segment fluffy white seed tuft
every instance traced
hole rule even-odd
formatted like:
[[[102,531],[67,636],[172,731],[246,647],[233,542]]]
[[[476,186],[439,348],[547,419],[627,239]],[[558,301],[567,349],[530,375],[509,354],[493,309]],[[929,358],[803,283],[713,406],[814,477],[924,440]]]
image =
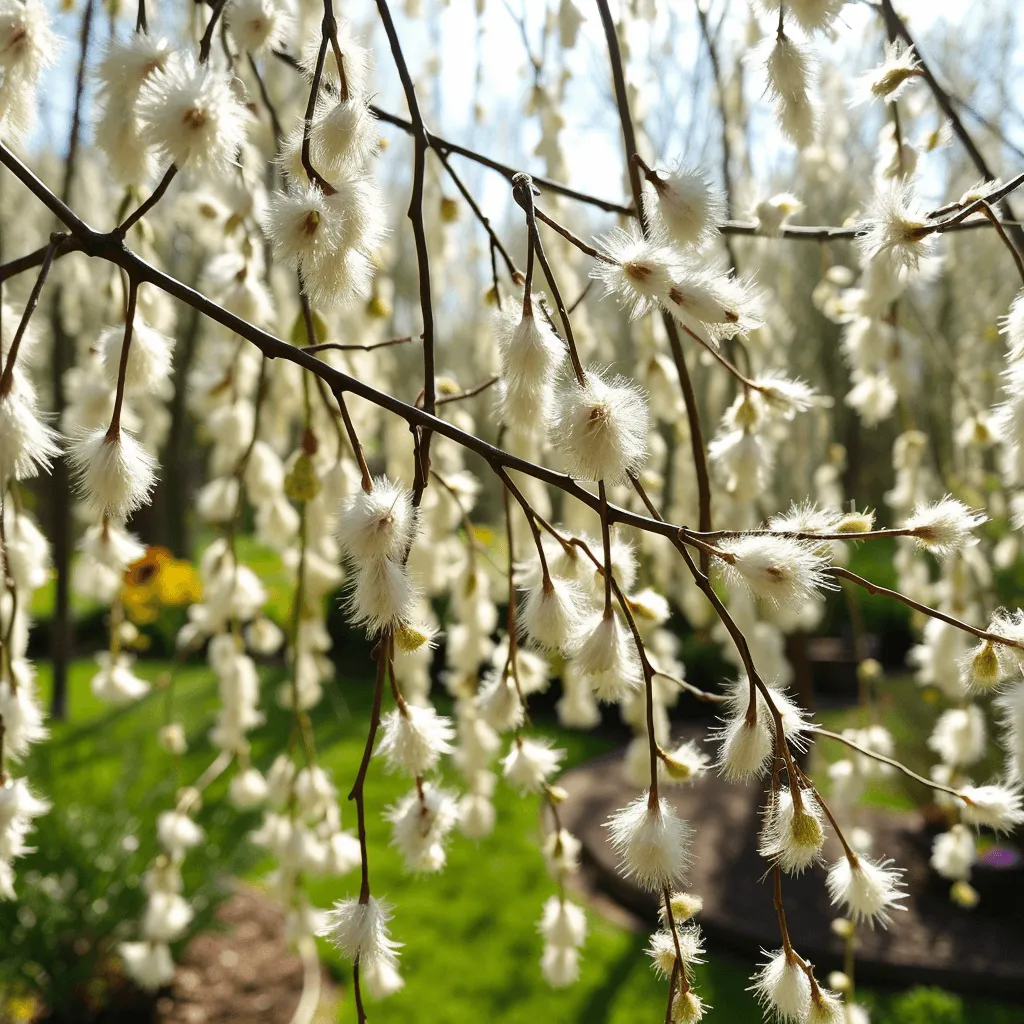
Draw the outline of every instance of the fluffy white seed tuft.
[[[803,1024],[810,1010],[811,996],[810,980],[794,955],[782,949],[770,954],[758,973],[754,975],[751,989],[764,1010],[772,1013],[777,1021]]]
[[[824,838],[824,825],[821,811],[811,793],[802,790],[799,809],[795,804],[790,789],[783,789],[772,797],[767,809],[760,839],[759,851],[762,856],[777,863],[787,873],[798,875],[820,859]]]
[[[644,210],[651,222],[662,229],[665,235],[679,246],[699,246],[717,234],[717,223],[726,217],[726,203],[724,194],[711,180],[704,169],[679,164],[670,173],[655,173],[645,181],[643,197]]]
[[[921,260],[930,256],[934,250],[935,236],[931,229],[932,225],[919,201],[913,184],[905,179],[896,179],[889,182],[876,194],[868,220],[868,229],[857,239],[863,263],[878,258],[888,259],[895,269],[903,268],[917,270]]]
[[[518,738],[513,741],[508,754],[501,762],[504,777],[524,795],[530,793],[539,793],[545,788],[550,778],[558,772],[561,762],[565,755],[565,750],[555,748],[550,740],[542,739],[537,740]]]
[[[334,943],[343,955],[352,960],[358,959],[361,967],[385,965],[395,969],[401,944],[391,939],[388,924],[391,918],[391,906],[371,896],[365,904],[354,898],[337,901],[332,909],[327,912],[324,927],[316,933]]]
[[[980,786],[964,786],[959,790],[964,802],[962,813],[964,820],[971,824],[988,827],[1001,832],[1008,832],[1024,822],[1024,811],[1021,788],[995,784]]]
[[[400,851],[407,871],[430,873],[442,870],[446,862],[445,840],[458,822],[459,814],[457,801],[452,793],[428,782],[424,782],[386,810],[383,817],[392,824],[391,844]]]
[[[156,481],[156,460],[131,433],[121,428],[113,434],[105,428],[98,428],[78,435],[70,444],[68,454],[77,485],[84,499],[96,514],[122,520],[147,503]]]
[[[240,49],[251,54],[257,54],[266,50],[280,47],[287,39],[294,24],[294,17],[288,6],[281,0],[231,0],[224,14],[226,26]]]
[[[912,532],[918,545],[940,556],[948,555],[976,542],[972,531],[988,520],[986,513],[971,509],[959,500],[947,496],[937,502],[924,506],[918,506],[904,524],[903,528]]]
[[[125,387],[128,392],[152,393],[169,377],[172,360],[172,340],[137,317],[133,325],[125,370]],[[102,333],[97,343],[102,359],[104,372],[111,386],[117,385],[124,337],[124,328],[109,328]]]
[[[625,876],[634,880],[643,888],[653,891],[674,886],[681,880],[688,864],[691,829],[663,797],[652,807],[647,791],[613,815],[605,824],[610,833],[612,846],[620,860],[620,868]]]
[[[586,480],[603,480],[608,486],[624,482],[628,475],[639,471],[647,456],[647,436],[649,417],[646,399],[641,390],[629,379],[619,376],[607,382],[601,372],[592,368],[587,371],[585,384],[581,386],[573,380],[560,391],[560,411],[556,426],[558,446],[566,457],[569,475]]]
[[[382,737],[375,753],[384,757],[390,771],[402,770],[415,777],[425,775],[435,769],[442,755],[451,753],[454,749],[451,742],[456,735],[451,719],[437,714],[433,707],[406,704],[405,709],[396,709],[385,715],[381,722]]]
[[[136,108],[142,129],[142,138],[155,149],[162,163],[190,169],[204,177],[215,177],[228,172],[245,140],[249,114],[239,99],[228,75],[209,66],[199,64],[190,53],[171,61],[148,77],[141,90]]]
[[[0,398],[0,488],[4,488],[11,479],[22,480],[34,477],[41,472],[48,472],[54,459],[60,454],[56,433],[42,420],[38,411],[34,393],[30,390],[13,390]]]
[[[829,870],[826,882],[832,905],[844,907],[847,915],[855,922],[867,922],[872,928],[877,921],[885,928],[891,919],[889,911],[905,909],[899,903],[907,894],[901,891],[903,886],[901,870],[890,867],[892,861],[873,862],[859,855],[853,863],[848,856],[842,856]]]
[[[826,572],[829,563],[810,544],[784,537],[749,536],[726,539],[718,543],[719,558],[717,563],[728,583],[741,585],[753,596],[766,602],[776,609],[786,608],[797,610],[818,596],[822,589],[835,589]]]
[[[401,560],[412,541],[416,527],[416,514],[412,504],[411,493],[382,476],[375,479],[369,492],[361,490],[352,495],[342,507],[338,521],[337,534],[345,552],[357,565],[383,558]]]
[[[536,642],[545,648],[573,650],[579,640],[579,632],[585,608],[584,596],[578,585],[572,581],[558,576],[550,576],[525,592],[520,612],[520,627]]]

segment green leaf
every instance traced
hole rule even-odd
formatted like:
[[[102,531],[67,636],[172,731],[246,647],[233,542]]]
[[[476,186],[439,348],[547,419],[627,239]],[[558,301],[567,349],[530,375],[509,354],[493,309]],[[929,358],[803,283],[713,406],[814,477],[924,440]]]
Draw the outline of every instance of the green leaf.
[[[316,311],[312,311],[312,318],[315,338],[312,342],[308,340],[305,320],[301,309],[292,326],[289,336],[291,343],[297,347],[303,347],[312,344],[322,344],[328,340],[328,326],[326,322]]]

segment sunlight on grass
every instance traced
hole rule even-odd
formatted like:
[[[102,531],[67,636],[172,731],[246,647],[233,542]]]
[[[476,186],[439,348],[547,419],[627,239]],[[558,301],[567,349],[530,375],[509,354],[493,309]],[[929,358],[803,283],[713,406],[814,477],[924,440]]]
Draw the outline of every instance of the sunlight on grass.
[[[535,927],[545,899],[555,892],[539,850],[539,807],[536,799],[522,799],[500,783],[495,801],[499,821],[493,835],[475,843],[458,836],[452,841],[446,872],[414,879],[403,872],[398,853],[388,846],[388,827],[378,812],[405,792],[408,781],[389,774],[374,760],[367,781],[370,876],[374,893],[395,904],[393,935],[405,944],[401,963],[408,987],[370,1010],[372,1021],[441,1024],[488,1022],[577,1021],[587,1024],[631,1024],[664,1019],[666,987],[654,977],[643,951],[647,933],[632,934],[592,913],[579,984],[564,990],[552,990],[539,975],[542,940]],[[174,672],[173,710],[190,737],[190,750],[178,763],[156,748],[156,733],[168,713],[167,690],[157,687],[134,707],[111,710],[88,692],[93,663],[82,661],[71,668],[71,721],[53,726],[53,740],[36,751],[29,771],[44,791],[81,804],[118,798],[133,806],[167,807],[178,785],[191,783],[213,757],[204,737],[217,703],[215,680],[205,666],[190,663]],[[321,764],[331,772],[340,791],[345,825],[355,827],[354,809],[344,800],[362,752],[371,691],[360,661],[358,673],[342,676],[313,715]],[[729,1024],[752,1024],[763,1018],[746,989],[753,964],[741,963],[711,944],[709,963],[697,969],[697,990],[715,1008],[708,1019]],[[253,761],[264,770],[275,752],[288,747],[291,717],[271,702],[281,670],[263,671],[267,724],[253,733]],[[240,836],[257,823],[258,815],[223,810],[225,779],[208,789],[199,822],[219,821],[218,834]],[[608,739],[540,724],[535,731],[552,736],[567,752],[566,765],[572,766],[609,749]],[[952,1024],[1008,1024],[1023,1017],[1019,1011],[942,996],[959,1010]],[[312,901],[322,906],[358,891],[358,874],[309,880]],[[321,952],[342,988],[341,1020],[354,1019],[348,994],[350,969],[326,943]],[[865,995],[875,1008],[874,1024],[928,1019],[903,1016],[900,1000]],[[168,677],[167,663],[139,662],[139,673],[155,682]],[[249,874],[258,884],[270,863],[266,860]],[[39,672],[44,699],[50,684],[47,665]],[[841,718],[826,714],[830,726],[842,725]]]

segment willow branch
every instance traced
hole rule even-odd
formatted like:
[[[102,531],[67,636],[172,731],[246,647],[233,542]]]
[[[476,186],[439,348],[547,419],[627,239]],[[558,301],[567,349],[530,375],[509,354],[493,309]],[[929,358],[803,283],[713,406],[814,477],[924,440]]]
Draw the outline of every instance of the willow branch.
[[[22,256],[0,265],[0,284],[26,271],[42,265],[49,253],[52,244],[48,243]],[[53,260],[58,259],[71,252],[78,251],[80,247],[75,239],[65,235],[53,251]]]
[[[424,428],[445,436],[484,459],[489,464],[523,473],[566,493],[595,511],[600,511],[599,499],[569,476],[507,452],[441,418],[371,386],[357,377],[338,369],[232,313],[180,280],[154,267],[130,249],[116,232],[99,232],[91,228],[55,196],[52,191],[0,141],[0,163],[9,168],[36,197],[62,220],[75,237],[83,253],[120,267],[139,284],[151,284],[252,344],[270,358],[283,358],[322,378],[332,390],[354,394],[403,419],[413,427]],[[608,504],[608,520],[675,539],[682,527]]]
[[[431,292],[430,269],[423,210],[426,153],[432,144],[421,113],[413,81],[406,62],[387,0],[375,0],[402,85],[411,120],[414,149],[413,181],[408,216],[412,224],[416,252],[421,316],[423,324],[423,407],[425,412],[432,415],[435,411],[436,397],[435,364],[435,333]],[[414,487],[414,504],[418,505],[429,478],[431,430],[426,428],[419,436]]]
[[[61,236],[55,234],[51,239],[39,273],[24,307],[20,321],[10,344],[6,364],[0,366],[0,399],[5,398],[13,386],[13,373],[20,346],[34,312],[37,307],[41,292],[54,258],[54,254]],[[0,352],[0,363],[2,363],[2,352]]]
[[[949,120],[953,133],[957,136],[979,173],[988,181],[995,180],[995,175],[964,125],[948,93],[939,83],[921,53],[902,18],[893,7],[891,0],[880,0],[880,10],[890,34],[900,37],[909,47],[913,47],[919,63],[921,74],[943,113]],[[1024,250],[1024,229],[1016,226],[1011,229],[1011,235],[1017,250]],[[1016,217],[1008,201],[1002,201],[1001,206],[1004,218],[1015,222]]]
[[[1024,648],[1024,642],[1000,635],[974,626],[938,609],[923,604],[895,590],[881,586],[845,568],[833,565],[829,569],[834,575],[847,579],[873,594],[892,598],[912,609],[930,617],[935,618],[986,641],[1004,646]]]
[[[154,207],[161,199],[175,177],[178,169],[175,164],[171,164],[150,196],[122,223],[115,230],[123,236]]]
[[[489,219],[483,212],[474,198],[459,176],[452,167],[446,152],[434,145],[434,150],[455,186],[466,201],[478,221],[487,233],[492,251],[496,251],[501,255],[511,279],[516,283],[522,283],[522,274],[516,267],[511,257],[492,226]]]
[[[692,452],[698,491],[698,517],[701,531],[712,529],[710,479],[698,406],[674,319],[668,313],[663,313],[663,322],[678,375],[688,419]],[[635,159],[637,152],[635,133],[629,107],[621,52],[615,26],[606,0],[596,0],[607,44],[633,200],[643,233],[647,237],[650,229],[643,210],[640,171]],[[707,572],[707,561],[702,554],[702,571]]]
[[[364,344],[354,343],[345,343],[327,342],[302,346],[303,351],[309,353],[316,353],[326,351],[373,351],[378,349],[413,342],[411,335],[377,342]]]
[[[209,58],[214,34],[227,0],[213,0],[211,15],[200,42],[199,53],[199,63],[204,64]]]
[[[444,394],[437,399],[436,404],[438,406],[449,403],[465,400],[476,396],[498,383],[501,379],[500,376],[493,376],[469,389],[448,394]]]
[[[897,760],[875,751],[869,749],[853,741],[838,733],[816,726],[810,726],[809,731],[815,734],[841,743],[865,756],[895,768],[914,780],[932,789],[963,799],[962,795],[955,789],[922,776],[912,770]]]

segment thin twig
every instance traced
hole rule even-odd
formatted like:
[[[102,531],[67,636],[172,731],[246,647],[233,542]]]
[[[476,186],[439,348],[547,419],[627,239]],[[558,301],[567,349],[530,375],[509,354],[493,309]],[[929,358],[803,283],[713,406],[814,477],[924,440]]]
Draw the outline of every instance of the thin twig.
[[[501,379],[500,376],[493,376],[469,389],[449,394],[442,394],[437,400],[435,404],[439,406],[448,403],[460,401],[474,397],[498,383]]]
[[[205,64],[209,57],[212,45],[213,35],[226,3],[226,0],[213,0],[211,15],[200,42],[199,53],[199,64]]]
[[[432,415],[435,410],[436,399],[434,322],[432,304],[429,255],[427,243],[423,207],[426,153],[432,144],[421,113],[413,81],[406,62],[387,0],[375,0],[402,85],[411,120],[414,145],[413,179],[408,216],[412,224],[416,253],[421,317],[423,325],[423,407],[425,412]],[[416,474],[413,491],[414,505],[418,505],[429,478],[431,430],[427,429],[420,431],[417,445]]]
[[[534,252],[541,266],[559,312],[569,357],[578,384],[582,387],[586,382],[586,376],[576,346],[570,319],[552,270],[544,250],[537,225],[536,212],[533,200],[532,180],[529,175],[522,174],[518,176],[513,186],[513,198],[526,214],[527,226],[531,242],[531,252]],[[529,283],[531,275],[529,266],[526,279]]]
[[[667,312],[662,317],[681,387],[689,425],[691,446],[698,491],[698,516],[700,529],[706,531],[712,529],[710,478],[698,406],[675,321]],[[644,236],[649,235],[649,226],[643,210],[640,172],[634,158],[637,153],[635,133],[630,112],[620,45],[607,0],[596,0],[607,44],[633,200]],[[701,559],[703,571],[707,572],[707,562],[702,554]]]
[[[923,604],[895,590],[878,585],[841,566],[832,565],[829,570],[835,575],[847,579],[873,594],[889,597],[902,603],[912,609],[930,617],[935,618],[986,641],[1005,646],[1024,649],[1024,642],[981,629],[937,609]]]
[[[52,191],[0,141],[0,163],[9,168],[38,199],[60,218],[77,239],[83,252],[118,266],[139,283],[151,284],[252,344],[268,357],[286,359],[321,377],[332,390],[356,395],[390,413],[400,416],[411,426],[439,433],[478,455],[491,465],[523,473],[566,493],[595,511],[601,507],[598,498],[568,475],[515,455],[485,441],[450,422],[407,403],[327,363],[237,316],[178,279],[155,268],[126,246],[123,240],[113,232],[99,232],[92,229],[54,195]],[[677,540],[680,526],[609,504],[609,520]]]
[[[275,144],[275,153],[280,153],[284,133],[274,104],[271,99],[266,85],[260,73],[257,65],[251,53],[247,53],[247,59],[251,70],[256,81],[261,98],[270,118]]]
[[[964,125],[950,98],[949,94],[938,82],[902,19],[892,5],[892,0],[880,0],[880,11],[891,35],[900,37],[915,52],[922,76],[929,87],[938,105],[949,121],[953,132],[960,141],[977,170],[989,182],[997,177],[992,171]],[[1013,227],[1010,232],[1017,250],[1024,250],[1024,229]],[[1004,218],[1015,222],[1016,217],[1008,201],[1003,201],[1001,205]]]
[[[329,342],[302,346],[302,351],[309,353],[317,353],[330,350],[343,351],[370,351],[396,345],[411,343],[413,339],[410,335],[378,342],[365,344],[351,343],[341,343]]]
[[[522,282],[522,274],[516,267],[509,254],[487,217],[461,179],[452,167],[446,152],[435,145],[434,150],[456,187],[469,205],[476,218],[487,233],[492,251],[496,250],[502,257],[511,278],[517,284]]]
[[[123,222],[114,230],[122,237],[157,204],[166,192],[177,173],[178,167],[172,163],[150,196]]]
[[[932,789],[943,792],[958,798],[964,799],[961,793],[953,788],[924,777],[915,772],[900,762],[883,754],[869,749],[853,741],[838,733],[816,726],[810,726],[809,731],[815,734],[841,743],[863,755],[897,769],[914,780]]]
[[[24,307],[18,326],[10,343],[6,361],[0,368],[0,399],[6,397],[13,385],[13,373],[20,346],[32,316],[37,307],[39,298],[54,258],[54,254],[63,236],[54,234],[48,247],[39,273]],[[0,350],[0,363],[4,354]]]
[[[22,256],[0,265],[0,284],[13,277],[41,265],[47,257],[50,247],[50,242]],[[79,251],[79,243],[72,237],[64,235],[61,241],[54,251],[52,259],[59,259],[70,252]]]

